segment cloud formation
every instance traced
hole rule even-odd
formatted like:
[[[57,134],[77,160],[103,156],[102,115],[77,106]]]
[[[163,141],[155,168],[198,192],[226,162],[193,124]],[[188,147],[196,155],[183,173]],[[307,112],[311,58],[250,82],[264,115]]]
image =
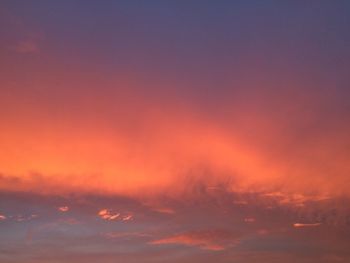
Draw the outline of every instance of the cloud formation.
[[[350,262],[349,248],[350,204],[349,177],[350,117],[349,98],[349,4],[345,1],[315,2],[267,2],[203,1],[199,4],[191,1],[150,1],[136,5],[133,1],[33,1],[5,1],[0,2],[0,233],[0,261],[15,263],[73,262],[184,263],[276,262],[327,263],[335,261]]]

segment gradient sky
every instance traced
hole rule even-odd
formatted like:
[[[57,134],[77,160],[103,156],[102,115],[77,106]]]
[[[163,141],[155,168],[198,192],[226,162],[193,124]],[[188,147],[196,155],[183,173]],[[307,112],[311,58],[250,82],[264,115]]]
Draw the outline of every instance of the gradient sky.
[[[126,262],[202,263],[294,262],[309,263],[350,262],[350,1],[136,1],[1,0],[0,9],[0,263],[89,262]]]

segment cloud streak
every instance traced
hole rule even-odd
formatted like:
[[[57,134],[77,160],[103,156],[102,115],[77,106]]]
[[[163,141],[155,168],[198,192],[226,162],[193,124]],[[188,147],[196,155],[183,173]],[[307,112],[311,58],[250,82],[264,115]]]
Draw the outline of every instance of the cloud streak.
[[[309,227],[316,227],[321,225],[321,223],[295,223],[292,225],[296,228]]]
[[[219,251],[223,250],[228,246],[233,246],[239,242],[227,231],[223,230],[206,230],[204,231],[201,230],[197,231],[193,231],[175,235],[161,239],[150,242],[154,245],[171,244],[179,244],[189,246],[193,246],[208,250],[215,251]]]

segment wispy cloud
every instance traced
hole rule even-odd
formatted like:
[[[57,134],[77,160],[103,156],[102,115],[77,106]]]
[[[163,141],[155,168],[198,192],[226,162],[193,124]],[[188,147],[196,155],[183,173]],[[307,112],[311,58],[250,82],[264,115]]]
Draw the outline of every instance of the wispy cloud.
[[[120,213],[114,213],[110,210],[106,209],[103,209],[98,212],[98,217],[99,215],[102,219],[109,220],[114,220],[118,219],[118,218],[120,215]]]
[[[295,223],[292,225],[296,228],[307,227],[316,227],[321,225],[321,223]]]
[[[201,230],[197,231],[191,231],[167,237],[150,242],[150,243],[155,245],[170,244],[179,244],[189,246],[193,246],[208,250],[217,251],[223,250],[226,248],[237,244],[239,240],[237,237],[232,235],[229,231],[221,230]]]
[[[67,206],[62,206],[57,209],[61,212],[68,212],[69,211],[69,207]]]

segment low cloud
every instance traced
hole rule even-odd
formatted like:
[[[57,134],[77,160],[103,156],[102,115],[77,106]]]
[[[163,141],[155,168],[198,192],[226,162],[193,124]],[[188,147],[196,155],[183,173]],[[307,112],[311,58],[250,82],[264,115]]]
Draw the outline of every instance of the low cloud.
[[[200,230],[196,231],[191,231],[171,236],[156,240],[150,243],[155,245],[170,244],[179,244],[189,246],[193,246],[198,247],[202,249],[216,251],[220,251],[237,244],[238,243],[238,239],[228,231],[224,230]]]

